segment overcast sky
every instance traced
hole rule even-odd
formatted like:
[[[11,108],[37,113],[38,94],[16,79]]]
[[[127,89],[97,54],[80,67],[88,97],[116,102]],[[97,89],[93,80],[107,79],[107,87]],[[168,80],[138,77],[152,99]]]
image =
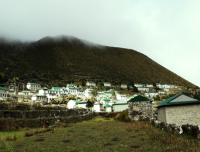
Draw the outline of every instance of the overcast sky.
[[[35,0],[31,1],[23,0],[1,0],[0,5],[0,36],[1,36],[13,39],[18,39],[23,41],[30,40],[36,41],[46,36],[52,36],[65,35],[74,36],[81,39],[104,45],[133,49],[146,55],[158,63],[187,80],[200,87],[200,62],[199,58],[200,52],[200,0]]]

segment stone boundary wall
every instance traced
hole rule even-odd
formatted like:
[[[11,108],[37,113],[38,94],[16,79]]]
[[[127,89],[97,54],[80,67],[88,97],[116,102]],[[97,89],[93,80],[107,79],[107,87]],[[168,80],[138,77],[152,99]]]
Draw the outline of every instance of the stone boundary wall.
[[[169,124],[162,122],[159,121],[155,119],[151,119],[150,122],[150,124],[154,125],[153,126],[165,131],[169,133],[178,134],[186,134],[191,136],[200,140],[200,126],[194,125],[184,124],[186,125],[173,124]]]
[[[150,101],[145,101],[141,102],[128,102],[128,105],[129,117],[131,121],[137,121],[150,120],[153,116],[152,102]]]

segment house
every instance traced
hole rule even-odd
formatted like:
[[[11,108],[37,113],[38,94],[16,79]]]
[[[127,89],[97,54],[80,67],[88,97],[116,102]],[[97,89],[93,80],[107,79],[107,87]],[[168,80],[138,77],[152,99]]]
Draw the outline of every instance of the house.
[[[137,87],[138,91],[144,91],[148,92],[149,90],[149,88],[147,87],[138,87],[138,89]]]
[[[78,105],[79,101],[75,100],[70,100],[67,104],[67,108],[70,109],[72,109]]]
[[[127,89],[127,84],[121,84],[121,88]]]
[[[135,87],[144,87],[145,85],[146,84],[141,84],[135,83],[135,85],[134,83]]]
[[[4,88],[5,87],[0,87],[0,96],[3,97],[7,97],[8,93],[8,89]]]
[[[101,98],[100,103],[104,104],[102,105],[104,106],[110,103],[111,101],[111,99],[102,99]]]
[[[68,93],[73,95],[77,95],[77,88],[74,86],[73,85],[69,85],[67,88]]]
[[[97,112],[103,111],[103,104],[99,102],[95,102],[97,103],[94,103],[94,111]]]
[[[67,84],[67,87],[76,88],[77,88],[77,85],[75,84]]]
[[[88,98],[92,97],[92,94],[91,93],[93,89],[86,89],[85,92],[85,97]]]
[[[184,125],[182,124],[200,125],[200,101],[184,94],[178,94],[169,98],[156,107],[158,112],[158,121],[163,122],[169,124],[175,124]]]
[[[47,96],[46,95],[36,94],[37,95],[33,95],[31,98],[31,100],[36,101],[47,101]]]
[[[29,83],[31,82],[27,83],[27,89],[32,90],[37,90],[42,87],[40,86],[42,85],[35,83]]]
[[[89,86],[91,86],[96,87],[96,83],[92,81],[87,81],[86,85]]]
[[[157,97],[155,96],[159,95],[159,93],[154,91],[155,92],[147,92],[146,91],[145,96],[153,98],[151,97]]]
[[[44,88],[40,88],[39,93],[39,94],[44,95],[48,94],[48,90],[45,86]]]
[[[153,84],[146,84],[146,87],[153,87]]]
[[[169,92],[171,90],[168,88],[164,88],[164,91]]]
[[[82,101],[78,103],[77,107],[87,109],[89,109],[85,106],[87,105],[87,101]]]
[[[162,90],[159,90],[158,93],[161,94],[166,94],[166,91]]]
[[[14,85],[10,85],[9,88],[9,89],[14,90]]]
[[[112,104],[113,108],[113,112],[120,112],[125,110],[128,109],[128,103],[124,101],[120,100],[122,101],[114,101],[113,100],[114,104]]]
[[[109,98],[112,97],[111,91],[101,91],[103,92],[105,97]]]
[[[104,87],[111,87],[111,83],[109,82],[104,82]]]
[[[116,96],[117,100],[121,100],[126,101],[127,99],[127,95],[116,94]]]
[[[104,111],[108,112],[112,112],[113,110],[113,106],[107,104],[107,105],[103,107],[107,110]]]

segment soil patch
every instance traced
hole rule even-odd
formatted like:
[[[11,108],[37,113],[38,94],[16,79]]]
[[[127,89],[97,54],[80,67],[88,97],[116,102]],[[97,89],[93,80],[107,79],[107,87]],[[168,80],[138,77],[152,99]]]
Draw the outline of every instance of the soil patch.
[[[63,140],[63,142],[67,143],[71,141],[69,140]]]
[[[131,148],[140,148],[142,146],[138,145],[134,145],[136,146],[131,146]]]
[[[41,138],[36,140],[34,141],[43,141],[45,140]]]
[[[104,144],[104,146],[109,146],[113,144],[110,143],[106,143],[108,144]]]
[[[119,141],[118,138],[113,138],[112,141]]]

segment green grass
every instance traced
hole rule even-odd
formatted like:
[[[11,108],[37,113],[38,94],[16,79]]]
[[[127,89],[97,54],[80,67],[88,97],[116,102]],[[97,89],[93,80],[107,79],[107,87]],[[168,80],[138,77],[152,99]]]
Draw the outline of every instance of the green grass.
[[[152,126],[147,122],[128,123],[117,121],[112,120],[114,119],[106,120],[103,118],[95,118],[90,121],[80,122],[73,124],[68,124],[67,127],[54,127],[54,133],[51,131],[43,133],[36,134],[32,136],[28,137],[23,137],[24,131],[15,136],[20,137],[15,141],[10,141],[7,143],[12,146],[13,150],[17,152],[30,151],[63,151],[96,152],[117,151],[121,152],[138,151],[156,151],[160,152],[173,151],[200,151],[200,141],[193,139],[189,139],[182,135],[174,135],[167,133]],[[12,133],[8,132],[3,135],[6,136]],[[8,144],[7,148],[9,148]]]

